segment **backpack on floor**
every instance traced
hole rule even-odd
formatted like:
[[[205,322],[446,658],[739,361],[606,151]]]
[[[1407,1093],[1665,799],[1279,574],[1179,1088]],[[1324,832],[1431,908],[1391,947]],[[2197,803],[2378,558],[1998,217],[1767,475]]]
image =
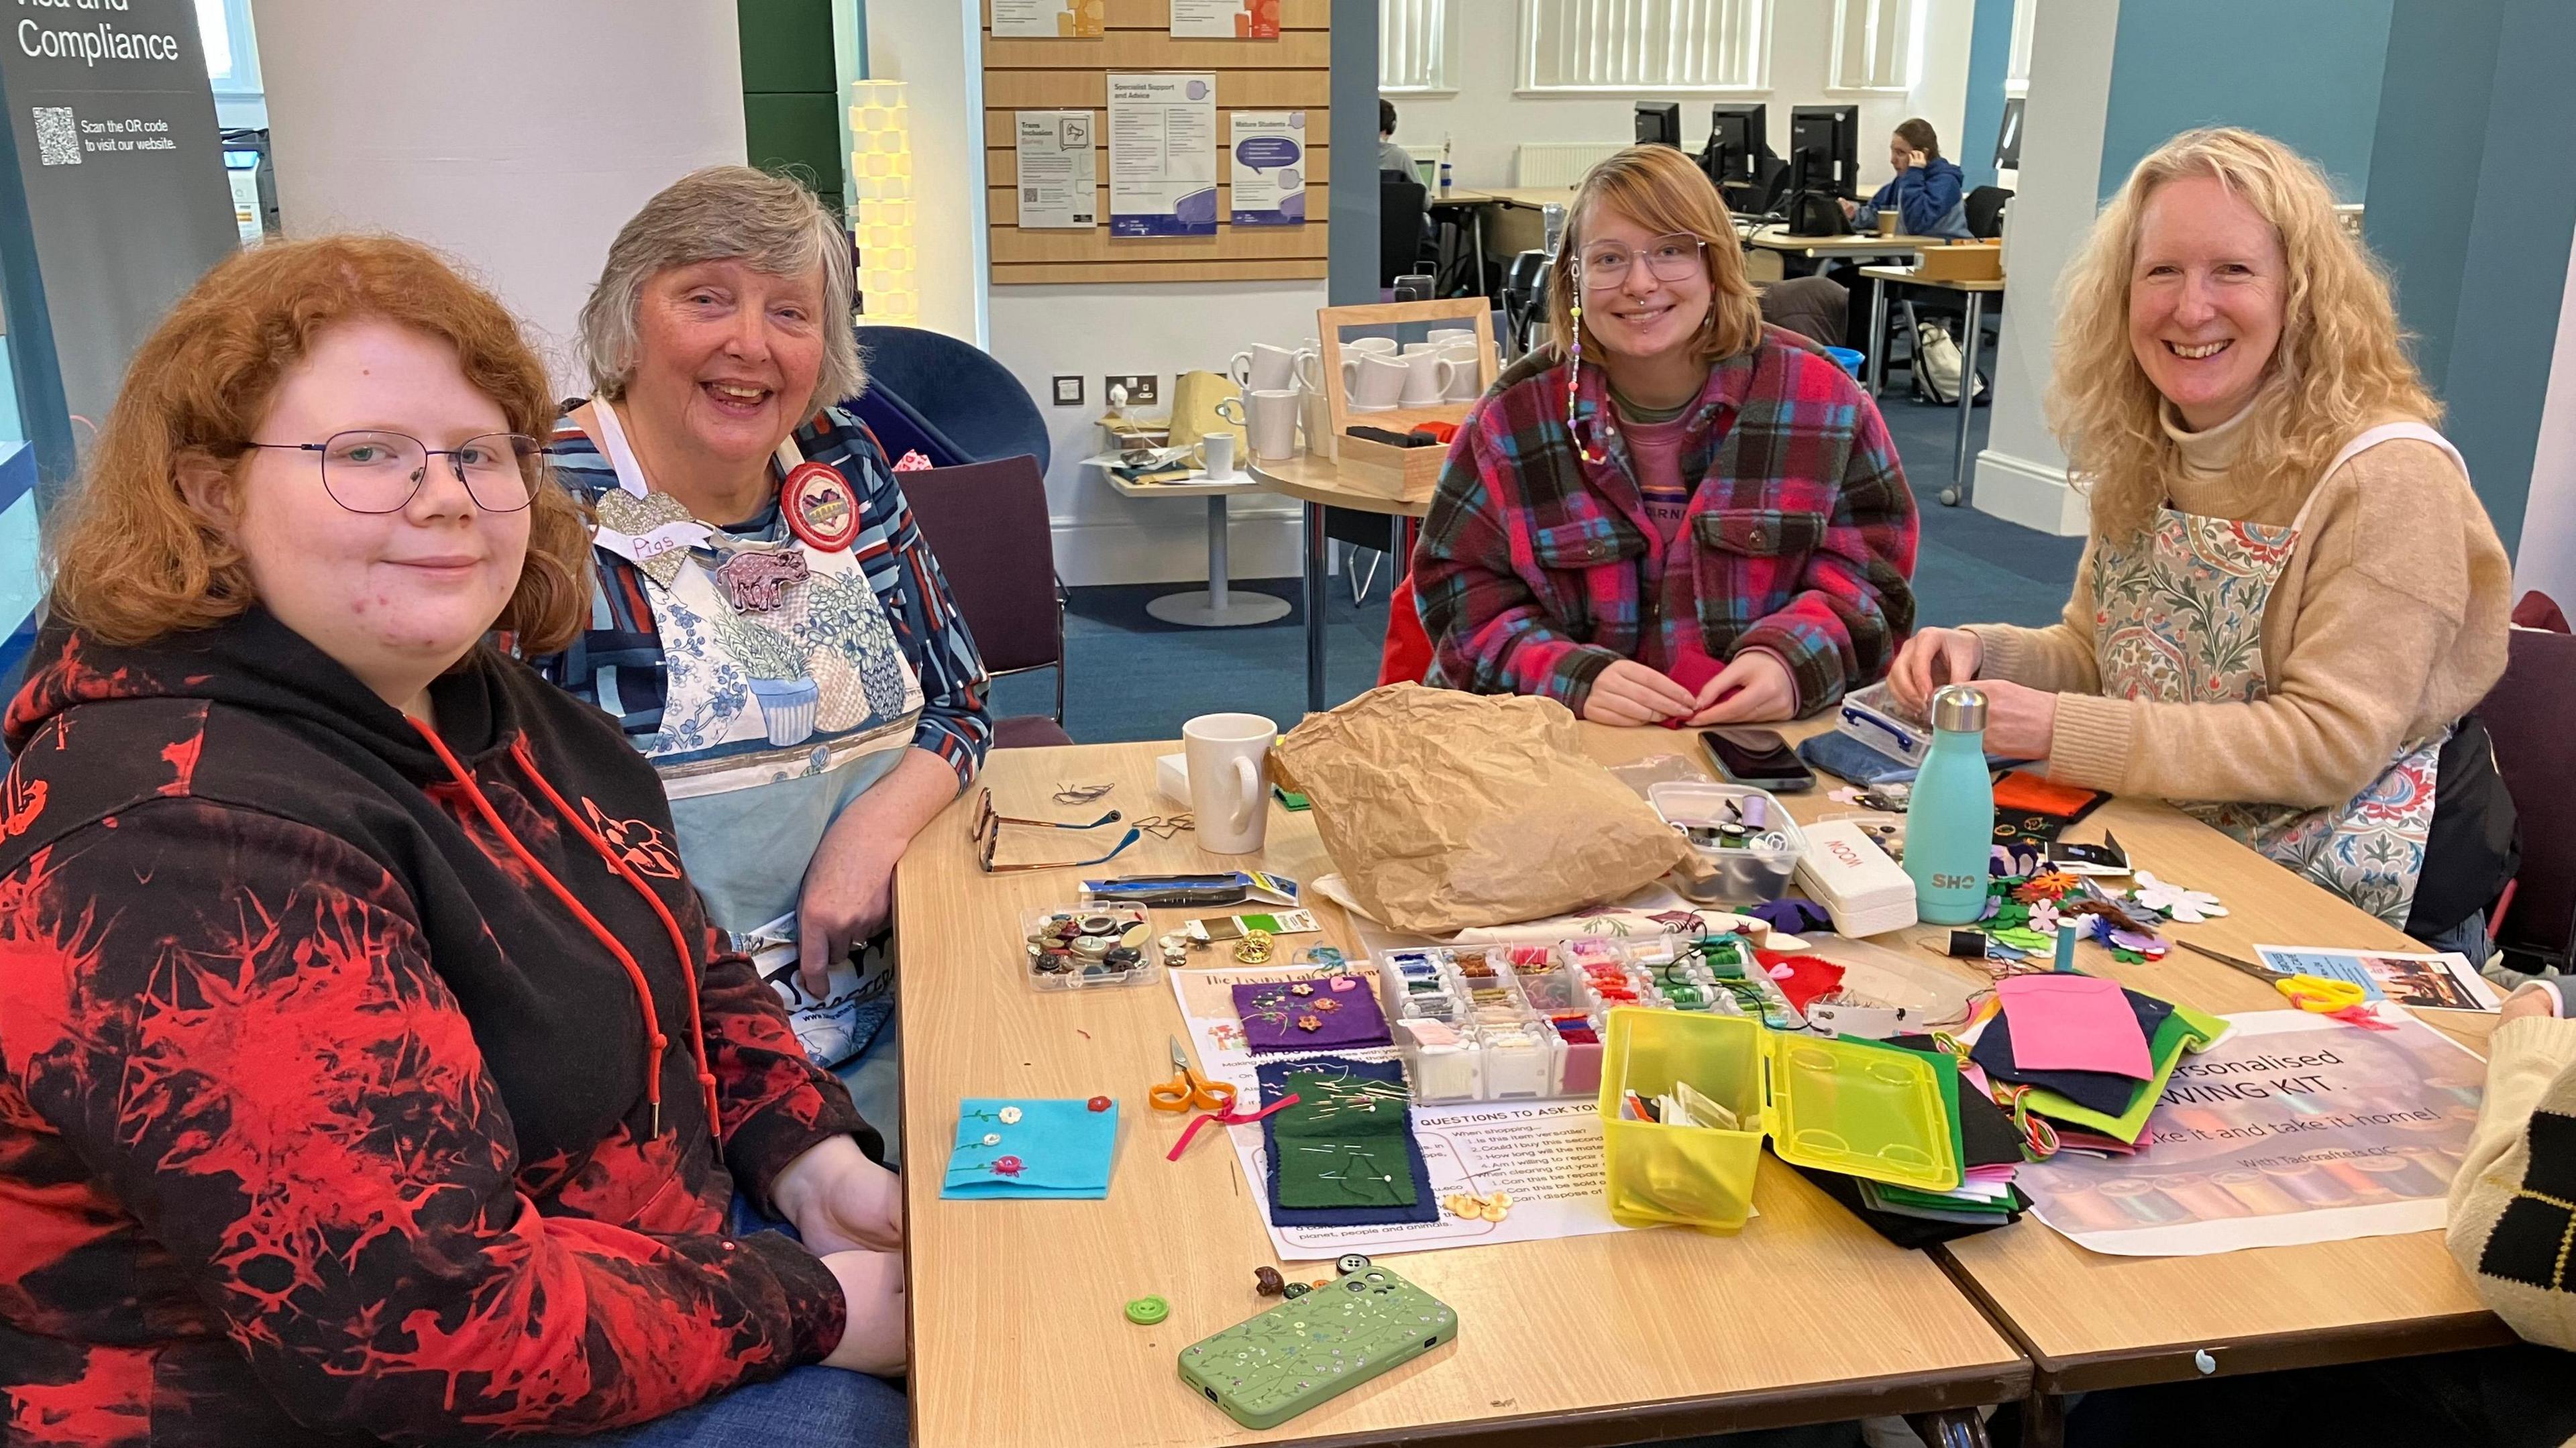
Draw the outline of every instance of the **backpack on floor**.
[[[1954,406],[1958,400],[1963,358],[1961,350],[1946,328],[1937,321],[1920,321],[1916,327],[1915,364],[1912,370],[1915,383],[1934,403]],[[1981,395],[1987,390],[1983,378],[1978,378],[1976,386]]]

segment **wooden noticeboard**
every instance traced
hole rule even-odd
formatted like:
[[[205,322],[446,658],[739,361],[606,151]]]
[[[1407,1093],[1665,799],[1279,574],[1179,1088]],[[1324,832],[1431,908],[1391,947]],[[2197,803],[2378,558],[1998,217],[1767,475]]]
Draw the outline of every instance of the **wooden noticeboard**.
[[[1048,283],[1136,283],[1323,278],[1326,274],[1330,186],[1330,0],[1283,0],[1280,37],[1270,40],[1176,40],[1169,37],[1169,0],[1107,0],[1106,35],[1095,39],[994,39],[988,2],[983,10],[985,161],[992,282],[997,285]],[[1234,228],[1228,166],[1219,156],[1218,232],[1211,238],[1112,238],[1109,230],[1107,76],[1110,71],[1204,71],[1216,74],[1217,141],[1223,147],[1235,110],[1303,110],[1307,113],[1307,223],[1301,226]],[[1099,147],[1098,225],[1090,230],[1021,230],[1017,225],[1015,110],[1087,108],[1093,110]]]

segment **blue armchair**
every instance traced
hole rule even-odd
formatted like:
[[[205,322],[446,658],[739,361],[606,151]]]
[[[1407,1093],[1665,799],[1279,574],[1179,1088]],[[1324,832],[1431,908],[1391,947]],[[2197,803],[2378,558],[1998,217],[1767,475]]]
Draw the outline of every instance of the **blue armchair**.
[[[1031,454],[1043,473],[1051,457],[1049,433],[1037,405],[1015,376],[988,353],[946,334],[911,327],[863,324],[854,329],[871,380],[868,389],[852,404],[894,459],[918,449],[936,466],[956,466]]]

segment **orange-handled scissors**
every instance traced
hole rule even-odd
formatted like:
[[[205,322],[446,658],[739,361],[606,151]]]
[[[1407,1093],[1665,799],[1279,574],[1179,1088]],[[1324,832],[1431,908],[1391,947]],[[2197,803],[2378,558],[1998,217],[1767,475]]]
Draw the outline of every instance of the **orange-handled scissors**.
[[[1204,1081],[1197,1077],[1189,1064],[1187,1053],[1176,1036],[1169,1039],[1171,1061],[1178,1074],[1166,1083],[1149,1089],[1149,1100],[1154,1110],[1177,1113],[1197,1110],[1223,1113],[1231,1111],[1237,1094],[1236,1088],[1228,1083]]]
[[[2299,1009],[2324,1014],[2332,1014],[2364,1004],[2368,993],[2357,982],[2324,978],[2305,974],[2292,974],[2275,981],[2276,989]]]

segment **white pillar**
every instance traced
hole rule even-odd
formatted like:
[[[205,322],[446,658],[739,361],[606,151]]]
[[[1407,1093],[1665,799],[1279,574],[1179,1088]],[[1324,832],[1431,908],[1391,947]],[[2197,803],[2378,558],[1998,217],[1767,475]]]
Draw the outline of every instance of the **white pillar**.
[[[566,342],[617,229],[653,194],[693,168],[746,159],[736,7],[696,0],[446,0],[431,4],[353,4],[346,0],[254,0],[283,224],[290,237],[347,229],[389,231],[431,243],[463,261],[529,324],[564,390],[586,390]]]
[[[2537,439],[2529,492],[2516,551],[2515,596],[2534,589],[2548,594],[2564,610],[2576,610],[2576,251],[2571,251],[2569,278],[2562,302]]]
[[[2098,215],[2105,123],[2119,13],[2117,0],[2040,5],[2035,24],[2018,187],[2007,212],[2004,258],[2008,282],[1988,443],[1976,460],[1974,504],[1981,511],[2059,536],[2080,536],[2087,530],[2088,508],[2067,481],[2066,460],[2046,424],[2043,401],[2052,379],[2058,281]]]
[[[974,0],[902,0],[868,7],[869,78],[906,82],[917,198],[914,237],[919,296],[917,325],[988,347],[986,172],[980,24],[981,6]]]

